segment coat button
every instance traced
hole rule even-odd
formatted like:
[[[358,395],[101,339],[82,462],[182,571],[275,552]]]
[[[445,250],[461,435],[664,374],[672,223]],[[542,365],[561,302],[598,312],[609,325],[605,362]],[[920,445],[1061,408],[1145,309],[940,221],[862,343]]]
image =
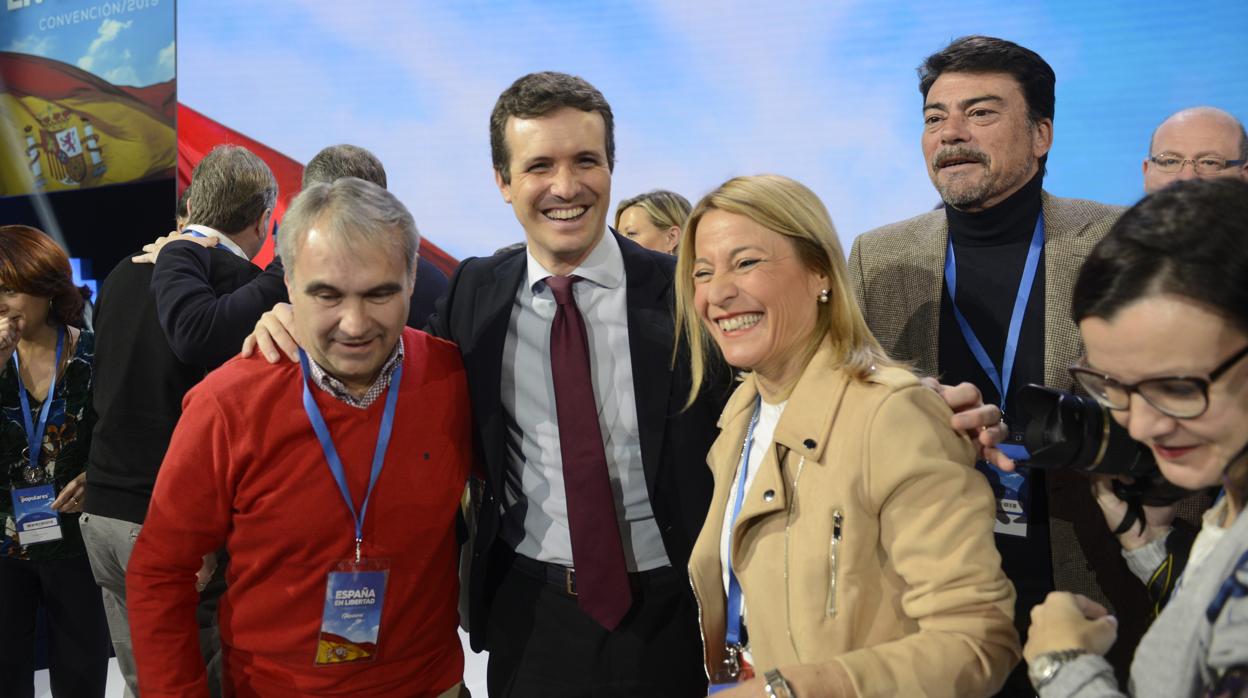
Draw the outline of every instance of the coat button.
[[[815,440],[809,438],[804,440],[803,445],[808,449],[812,449],[816,448],[817,444]]]
[[[763,492],[763,500],[766,502],[770,502],[774,500],[775,496],[775,491],[770,489]]]

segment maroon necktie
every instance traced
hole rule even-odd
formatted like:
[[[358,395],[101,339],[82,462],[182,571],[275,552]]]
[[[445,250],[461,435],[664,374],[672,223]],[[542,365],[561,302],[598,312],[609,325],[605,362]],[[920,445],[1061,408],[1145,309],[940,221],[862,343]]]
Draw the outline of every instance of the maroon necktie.
[[[576,589],[579,607],[608,630],[613,630],[629,610],[632,600],[593,387],[586,328],[572,294],[572,284],[582,279],[576,276],[551,276],[545,280],[558,304],[551,331],[551,363],[564,478],[565,495],[576,580]]]

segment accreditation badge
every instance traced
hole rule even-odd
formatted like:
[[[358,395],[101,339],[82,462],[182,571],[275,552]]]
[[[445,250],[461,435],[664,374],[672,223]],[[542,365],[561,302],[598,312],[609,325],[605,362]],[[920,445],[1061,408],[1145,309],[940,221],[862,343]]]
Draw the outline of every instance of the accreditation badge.
[[[13,489],[11,493],[16,531],[20,545],[27,545],[60,540],[62,535],[58,512],[50,508],[56,497],[55,489],[52,484],[42,484],[37,486]]]
[[[996,503],[994,534],[1026,538],[1028,533],[1029,489],[1029,480],[1022,472],[1006,472],[985,461],[980,461],[976,463],[977,469],[985,475],[992,489]]]
[[[372,661],[377,656],[381,621],[389,569],[388,561],[363,559],[340,563],[335,570],[328,574],[322,622],[314,664],[319,666]]]

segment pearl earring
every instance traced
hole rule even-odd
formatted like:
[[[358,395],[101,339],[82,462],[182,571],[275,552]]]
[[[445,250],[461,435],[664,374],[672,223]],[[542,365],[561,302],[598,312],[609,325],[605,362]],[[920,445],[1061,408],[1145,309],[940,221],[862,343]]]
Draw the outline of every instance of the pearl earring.
[[[820,291],[818,297],[818,302],[821,304],[827,304],[830,299],[830,290],[825,288]]]

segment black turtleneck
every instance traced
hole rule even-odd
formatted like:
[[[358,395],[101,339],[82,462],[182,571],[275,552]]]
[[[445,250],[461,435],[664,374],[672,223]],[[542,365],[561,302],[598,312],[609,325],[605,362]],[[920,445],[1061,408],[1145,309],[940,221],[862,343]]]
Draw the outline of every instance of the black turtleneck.
[[[957,306],[999,370],[1010,320],[1032,236],[1041,210],[1042,176],[1038,173],[1025,185],[1000,204],[981,212],[966,212],[945,206],[950,237],[956,252]],[[1053,587],[1046,498],[1042,471],[1028,473],[1029,503],[1027,538],[996,535],[1004,570],[1017,588],[1016,623],[1025,633],[1031,606],[1041,602]],[[1017,353],[1006,401],[1006,421],[1014,431],[1024,426],[1016,408],[1016,391],[1021,385],[1044,382],[1044,331],[1045,261],[1042,253],[1022,324]],[[986,402],[1000,403],[1000,395],[970,350],[952,312],[948,288],[943,289],[940,315],[938,363],[942,382],[953,385],[967,380],[980,388]]]

